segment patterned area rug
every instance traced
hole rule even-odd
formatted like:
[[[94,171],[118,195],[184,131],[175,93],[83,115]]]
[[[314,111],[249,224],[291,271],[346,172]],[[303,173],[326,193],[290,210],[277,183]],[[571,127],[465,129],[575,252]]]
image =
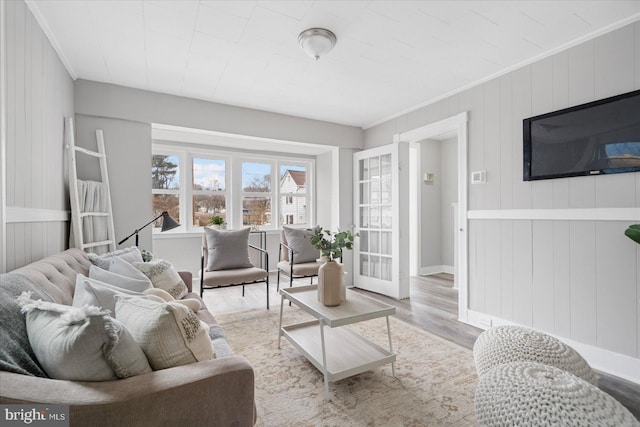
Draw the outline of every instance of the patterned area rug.
[[[286,338],[282,338],[281,350],[277,348],[279,309],[250,311],[215,316],[224,329],[235,353],[246,357],[254,368],[256,376],[256,402],[258,414],[257,426],[476,426],[473,408],[475,388],[477,379],[473,362],[472,352],[391,317],[391,333],[397,358],[394,378],[389,365],[329,384],[331,401],[324,401],[323,376]],[[388,348],[385,318],[358,323],[350,327],[384,348]],[[285,306],[283,318],[284,325],[312,319],[296,306]]]

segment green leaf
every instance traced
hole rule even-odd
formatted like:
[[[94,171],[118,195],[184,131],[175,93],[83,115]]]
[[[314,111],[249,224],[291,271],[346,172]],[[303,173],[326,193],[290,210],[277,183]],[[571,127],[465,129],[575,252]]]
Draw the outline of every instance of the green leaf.
[[[636,225],[632,225],[626,230],[625,231],[625,235],[636,242],[636,243],[640,244],[640,224],[634,224]]]

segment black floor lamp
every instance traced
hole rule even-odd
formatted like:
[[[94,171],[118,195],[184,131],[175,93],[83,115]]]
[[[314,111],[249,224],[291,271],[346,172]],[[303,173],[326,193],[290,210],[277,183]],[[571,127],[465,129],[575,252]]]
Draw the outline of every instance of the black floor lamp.
[[[135,245],[138,246],[139,241],[139,232],[152,223],[162,217],[162,225],[161,232],[167,231],[175,228],[181,225],[169,215],[167,211],[163,211],[162,213],[141,227],[137,229],[132,233],[128,236],[120,241],[118,244],[119,246],[130,238],[135,235]]]

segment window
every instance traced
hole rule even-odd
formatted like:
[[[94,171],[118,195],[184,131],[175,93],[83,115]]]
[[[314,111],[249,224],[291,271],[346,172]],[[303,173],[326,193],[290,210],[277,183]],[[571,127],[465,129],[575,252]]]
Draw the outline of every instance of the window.
[[[280,228],[283,224],[303,227],[312,225],[310,177],[314,163],[311,159],[264,155],[248,157],[245,153],[159,144],[154,144],[152,157],[153,207],[156,216],[166,210],[183,225],[178,231],[194,232],[209,224],[214,216],[221,217],[230,229],[248,226],[257,227],[264,230]]]
[[[226,161],[223,159],[192,157],[192,225],[196,227],[209,225],[214,216],[221,217],[226,223],[226,215],[227,211],[226,204]]]
[[[272,190],[271,183],[271,173],[272,167],[271,163],[242,162],[242,207],[243,211],[242,220],[242,225],[257,226],[259,227],[271,225]]]
[[[308,204],[307,191],[307,178],[308,168],[305,164],[280,164],[280,195],[282,202],[280,208],[281,223],[287,224],[300,225],[309,223],[307,208]]]
[[[179,189],[180,175],[180,166],[179,156],[168,154],[154,154],[152,157],[152,195],[153,217],[160,215],[163,211],[167,211],[176,221],[180,222],[180,193]],[[153,225],[154,228],[161,227],[161,221],[157,220]]]

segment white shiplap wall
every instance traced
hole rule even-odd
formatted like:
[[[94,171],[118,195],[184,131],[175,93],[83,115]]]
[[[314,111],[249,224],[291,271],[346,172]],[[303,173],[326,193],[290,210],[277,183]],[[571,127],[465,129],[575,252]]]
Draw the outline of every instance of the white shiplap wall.
[[[7,1],[5,5],[7,91],[6,96],[7,116],[6,175],[6,234],[1,237],[6,239],[6,271],[11,270],[50,254],[64,250],[67,241],[68,225],[66,221],[60,221],[60,216],[67,217],[68,201],[63,143],[63,117],[74,115],[73,82],[45,35],[23,1]],[[25,221],[25,215],[41,213],[39,221]]]
[[[522,122],[524,118],[631,91],[640,89],[640,21],[561,52],[438,102],[366,130],[365,148],[391,143],[394,135],[467,111],[469,115],[469,171],[487,170],[487,184],[469,187],[469,258],[469,309],[495,319],[531,326],[581,344],[632,358],[631,369],[637,369],[640,356],[640,247],[622,234],[629,224],[640,221],[640,173],[568,178],[530,182],[522,181]],[[640,381],[640,374],[624,372],[620,374]],[[614,362],[600,367],[615,372]],[[613,210],[623,221],[607,214],[606,209]]]

